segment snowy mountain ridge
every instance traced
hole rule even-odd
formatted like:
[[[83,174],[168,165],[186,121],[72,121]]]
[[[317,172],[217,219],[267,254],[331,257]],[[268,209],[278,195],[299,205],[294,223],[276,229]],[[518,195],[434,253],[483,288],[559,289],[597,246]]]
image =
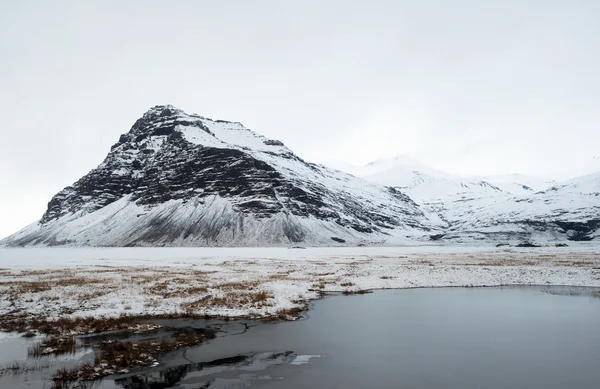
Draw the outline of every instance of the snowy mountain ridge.
[[[496,241],[500,242],[536,239],[542,241],[562,240],[592,240],[599,236],[600,216],[600,173],[594,173],[559,182],[521,175],[513,175],[478,177],[458,176],[432,169],[409,158],[399,157],[371,163],[350,171],[369,181],[396,187],[420,204],[424,211],[435,214],[445,223],[443,227],[444,232],[435,239],[460,242],[481,241]]]
[[[35,245],[147,246],[251,246],[286,245],[300,242],[313,245],[354,244],[365,242],[400,242],[426,235],[437,228],[437,218],[430,219],[412,200],[398,190],[369,183],[353,176],[302,160],[279,141],[268,139],[246,128],[239,123],[209,119],[198,115],[188,114],[172,106],[156,106],[144,114],[127,133],[122,135],[101,164],[75,183],[56,194],[39,222],[29,226],[0,242],[12,246]]]
[[[76,182],[53,196],[39,221],[4,239],[0,243],[10,246],[286,246],[299,244],[319,246],[340,245],[398,245],[417,241],[515,243],[527,240],[541,241],[594,240],[600,236],[600,172],[558,183],[519,175],[476,177],[457,176],[436,170],[405,157],[398,157],[347,170],[352,174],[304,161],[278,140],[269,139],[235,122],[211,119],[182,111],[172,106],[156,106],[147,111],[113,146],[103,162]]]
[[[377,160],[362,166],[357,166],[341,163],[331,164],[338,169],[376,183],[402,188],[409,196],[416,200],[442,199],[458,195],[472,193],[479,193],[489,195],[493,195],[505,192],[506,194],[521,195],[529,194],[544,190],[556,184],[555,180],[541,178],[519,174],[483,176],[456,175],[432,168],[410,157],[404,155],[400,155],[395,157]]]

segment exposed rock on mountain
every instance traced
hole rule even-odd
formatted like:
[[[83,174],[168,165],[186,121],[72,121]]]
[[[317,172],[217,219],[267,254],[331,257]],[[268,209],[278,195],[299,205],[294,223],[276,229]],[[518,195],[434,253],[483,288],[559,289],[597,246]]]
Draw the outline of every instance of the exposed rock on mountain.
[[[410,238],[418,238],[436,231],[435,223],[408,197],[399,190],[368,183],[353,176],[303,161],[279,141],[267,139],[237,123],[210,119],[185,113],[171,106],[156,106],[144,114],[127,133],[122,135],[101,164],[79,180],[54,196],[41,220],[0,242],[9,245],[82,245],[105,246],[160,245],[285,245],[295,242],[318,245],[355,244],[362,242],[397,242]]]

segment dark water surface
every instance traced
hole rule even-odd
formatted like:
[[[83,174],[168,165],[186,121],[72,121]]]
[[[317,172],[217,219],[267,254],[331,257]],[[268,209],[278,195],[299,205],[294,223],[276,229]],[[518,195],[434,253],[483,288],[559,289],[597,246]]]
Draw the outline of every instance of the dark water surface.
[[[227,324],[220,337],[202,346],[178,351],[162,358],[160,366],[97,383],[96,388],[154,389],[169,388],[401,388],[413,389],[526,388],[600,388],[600,298],[591,295],[599,289],[560,287],[504,287],[500,288],[447,288],[379,291],[364,295],[331,297],[316,302],[303,320],[276,324],[236,323]],[[23,376],[0,376],[0,388],[22,387],[39,388],[52,386],[36,371]],[[207,324],[200,321],[179,321],[164,324],[198,327]],[[0,360],[6,360],[5,341],[0,341]]]

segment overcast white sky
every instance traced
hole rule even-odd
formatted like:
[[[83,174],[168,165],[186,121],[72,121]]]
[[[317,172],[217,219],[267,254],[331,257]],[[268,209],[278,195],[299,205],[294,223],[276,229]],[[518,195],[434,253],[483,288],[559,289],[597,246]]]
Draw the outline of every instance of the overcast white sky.
[[[462,174],[487,174],[520,173],[562,177],[577,174],[594,155],[600,154],[600,0],[312,1],[54,1],[0,0],[0,236],[4,236],[41,217],[51,196],[99,164],[116,141],[151,105],[170,104],[208,117],[237,121],[269,137],[279,139],[303,158],[317,162],[338,161],[362,164],[378,158],[408,153],[434,168]]]

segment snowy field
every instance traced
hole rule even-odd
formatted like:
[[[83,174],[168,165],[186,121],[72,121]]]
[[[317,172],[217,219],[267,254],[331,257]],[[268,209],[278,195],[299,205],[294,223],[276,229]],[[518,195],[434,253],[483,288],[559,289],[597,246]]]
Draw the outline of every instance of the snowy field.
[[[304,249],[268,248],[60,248],[0,249],[0,316],[19,311],[45,317],[113,317],[121,315],[203,315],[237,317],[287,317],[288,313],[305,307],[307,302],[320,297],[323,292],[357,292],[370,289],[456,286],[491,286],[513,284],[600,286],[600,246],[591,244],[572,244],[568,247],[523,248],[444,246],[308,248]]]

